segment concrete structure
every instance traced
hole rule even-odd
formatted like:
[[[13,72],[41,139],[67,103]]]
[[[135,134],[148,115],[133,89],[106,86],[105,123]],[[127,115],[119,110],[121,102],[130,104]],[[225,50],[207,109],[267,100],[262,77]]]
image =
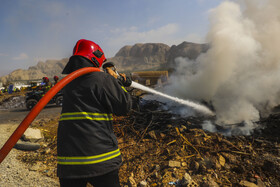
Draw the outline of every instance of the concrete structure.
[[[140,84],[153,87],[153,86],[160,85],[168,81],[168,71],[144,71],[142,72],[133,72],[132,75],[132,80],[139,83]]]

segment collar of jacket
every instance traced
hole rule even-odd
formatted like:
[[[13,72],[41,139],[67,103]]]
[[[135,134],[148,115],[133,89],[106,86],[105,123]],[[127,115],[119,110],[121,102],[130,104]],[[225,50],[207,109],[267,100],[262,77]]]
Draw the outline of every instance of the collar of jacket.
[[[87,67],[94,67],[93,63],[91,62],[86,58],[82,56],[74,55],[76,56],[71,56],[68,62],[62,72],[62,74],[69,74],[79,69]]]

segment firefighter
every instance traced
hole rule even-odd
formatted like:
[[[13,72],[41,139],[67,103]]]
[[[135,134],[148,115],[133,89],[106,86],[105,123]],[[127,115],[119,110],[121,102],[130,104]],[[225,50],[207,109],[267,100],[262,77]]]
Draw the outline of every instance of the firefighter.
[[[58,76],[55,76],[53,77],[54,81],[54,85],[58,82],[59,78]]]
[[[48,91],[52,86],[52,83],[50,82],[48,77],[44,77],[42,78],[43,80],[41,89],[43,89],[41,90],[45,92],[44,93]]]
[[[124,115],[128,113],[131,108],[132,102],[129,94],[122,85],[119,80],[107,73],[103,72],[93,72],[77,78],[64,87],[63,105],[59,122],[57,140],[57,149],[58,159],[57,174],[59,178],[61,186],[80,186],[85,186],[89,183],[96,187],[120,187],[118,172],[122,161],[116,137],[113,131],[113,119],[112,115]],[[84,67],[95,67],[100,68],[106,59],[103,51],[98,44],[88,40],[80,39],[76,44],[73,50],[73,55],[71,56],[62,73],[67,74]]]

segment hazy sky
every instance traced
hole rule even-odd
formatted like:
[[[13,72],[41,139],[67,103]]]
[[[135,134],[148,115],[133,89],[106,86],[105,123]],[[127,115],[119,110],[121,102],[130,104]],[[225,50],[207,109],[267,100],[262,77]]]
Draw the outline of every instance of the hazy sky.
[[[107,58],[115,55],[121,47],[138,43],[156,42],[171,45],[177,45],[184,41],[203,43],[208,30],[209,23],[208,16],[209,10],[218,6],[223,0],[104,0],[100,1],[94,0],[0,0],[1,4],[0,9],[0,72],[0,76],[5,75],[16,69],[25,69],[47,59],[59,59],[71,56],[72,50],[76,41],[82,38],[92,40],[99,44],[104,51]]]

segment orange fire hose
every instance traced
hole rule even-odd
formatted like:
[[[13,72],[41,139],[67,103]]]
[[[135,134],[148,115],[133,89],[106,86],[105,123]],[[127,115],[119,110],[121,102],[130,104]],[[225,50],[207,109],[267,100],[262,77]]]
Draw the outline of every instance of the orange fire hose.
[[[56,93],[62,89],[62,88],[73,80],[85,74],[92,72],[100,71],[100,68],[87,67],[75,71],[70,74],[64,78],[60,81],[45,94],[45,96],[40,99],[40,100],[33,108],[21,123],[10,137],[3,146],[0,151],[0,163],[3,163],[2,162],[17,142],[23,134],[30,124],[36,117],[45,106],[52,98]]]

